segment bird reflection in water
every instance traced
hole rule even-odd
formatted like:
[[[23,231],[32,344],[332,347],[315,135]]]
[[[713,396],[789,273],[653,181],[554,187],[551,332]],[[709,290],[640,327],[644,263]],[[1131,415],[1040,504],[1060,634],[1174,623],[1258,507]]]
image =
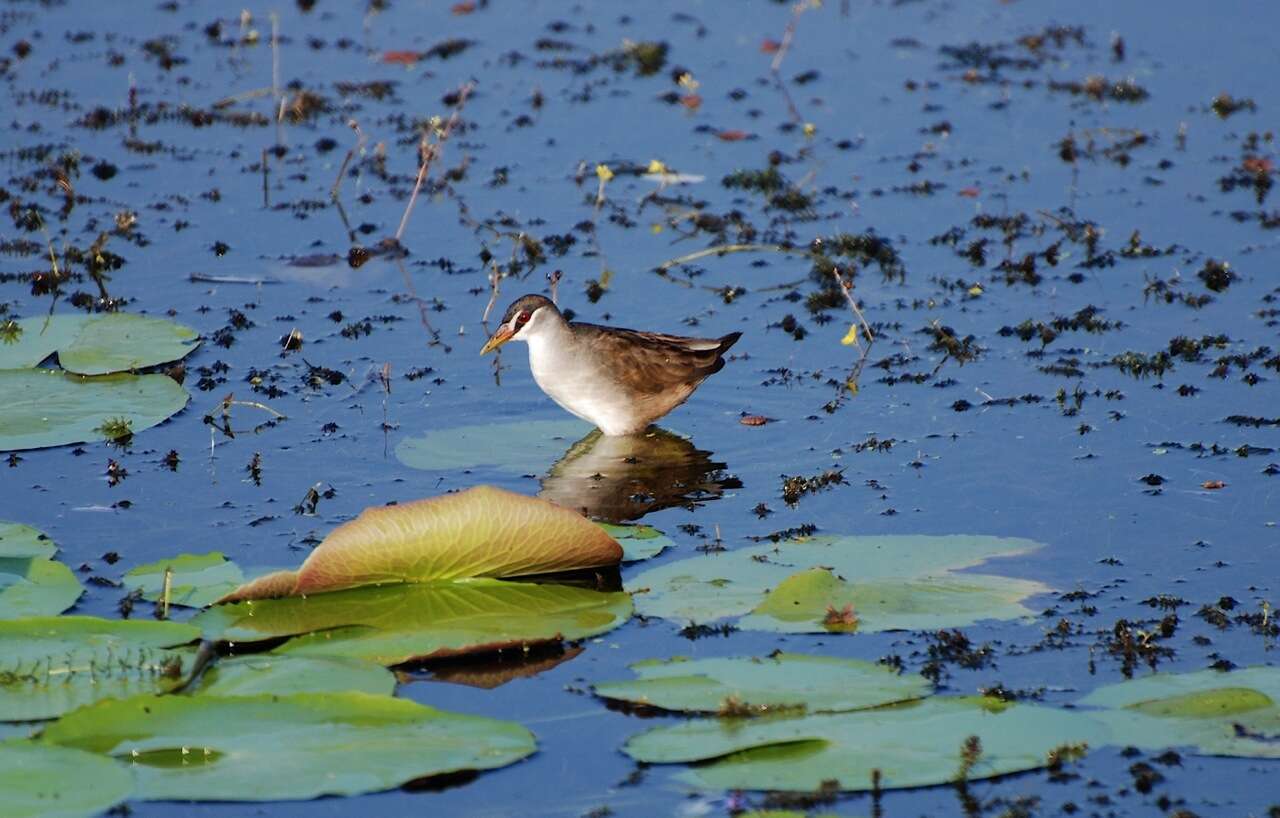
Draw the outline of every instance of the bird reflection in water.
[[[688,439],[656,427],[650,427],[644,433],[625,436],[606,436],[596,429],[570,447],[541,480],[540,497],[598,520],[615,523],[637,520],[653,512],[672,507],[695,508],[722,496],[725,490],[740,488],[742,484],[737,478],[724,472],[726,463],[712,461],[712,453],[698,449]]]

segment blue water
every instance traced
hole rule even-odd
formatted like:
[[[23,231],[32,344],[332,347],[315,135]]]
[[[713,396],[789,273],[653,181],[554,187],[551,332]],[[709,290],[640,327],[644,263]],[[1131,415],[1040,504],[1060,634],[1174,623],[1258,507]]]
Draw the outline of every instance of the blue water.
[[[1275,210],[1276,200],[1218,186],[1247,156],[1272,157],[1274,143],[1246,150],[1247,135],[1274,127],[1277,13],[1267,5],[1016,3],[829,3],[800,15],[781,71],[801,119],[793,122],[760,45],[783,37],[790,6],[754,0],[735,4],[495,3],[460,17],[445,4],[400,2],[373,13],[351,3],[280,7],[280,80],[323,95],[331,110],[280,129],[286,154],[270,158],[265,208],[261,153],[276,144],[276,126],[193,125],[166,113],[266,88],[228,109],[272,118],[269,7],[255,8],[245,30],[229,6],[11,3],[0,14],[7,124],[0,148],[9,194],[44,207],[53,245],[88,245],[121,209],[136,212],[145,247],[116,235],[107,246],[127,260],[107,286],[135,312],[168,313],[211,338],[237,309],[253,322],[227,349],[208,342],[188,361],[189,409],[118,453],[98,444],[27,453],[0,474],[0,515],[51,533],[68,564],[108,580],[166,554],[220,550],[245,565],[296,564],[323,534],[365,507],[487,483],[536,494],[539,480],[495,469],[434,473],[411,470],[390,454],[398,440],[433,428],[564,416],[531,382],[523,348],[506,347],[499,367],[477,357],[489,287],[480,251],[506,264],[513,244],[471,220],[502,220],[501,232],[576,236],[568,252],[503,285],[496,310],[561,268],[560,303],[584,320],[706,336],[744,331],[730,363],[666,421],[742,482],[698,509],[666,508],[644,518],[679,543],[663,560],[690,556],[702,540],[677,528],[691,523],[728,544],[809,522],[830,533],[975,533],[1033,538],[1047,547],[999,567],[1060,589],[1094,592],[1092,616],[1051,596],[1036,600],[1084,629],[1063,652],[1024,653],[1056,619],[968,628],[970,639],[998,646],[996,668],[953,671],[949,691],[1047,686],[1055,704],[1122,676],[1101,642],[1116,620],[1159,617],[1143,600],[1161,593],[1186,598],[1167,670],[1275,662],[1274,643],[1240,625],[1221,633],[1191,614],[1227,594],[1251,612],[1276,599],[1280,509],[1280,426],[1231,426],[1227,415],[1277,418],[1279,371],[1262,366],[1279,348],[1276,232],[1229,214]],[[398,694],[439,707],[518,720],[537,733],[541,750],[530,760],[452,788],[251,807],[265,815],[580,815],[605,805],[617,815],[726,815],[727,802],[688,797],[662,767],[623,787],[635,765],[617,750],[627,735],[656,723],[607,710],[582,690],[642,657],[762,654],[778,647],[869,659],[898,653],[916,673],[926,644],[917,634],[786,638],[745,632],[690,642],[656,619],[609,632],[569,662],[489,691],[431,681],[423,671]],[[706,233],[682,241],[668,220],[688,209],[641,202],[654,184],[621,173],[608,185],[596,243],[575,225],[593,218],[597,163],[646,165],[654,159],[706,181],[665,189],[721,216],[737,208],[765,243],[871,231],[890,240],[906,265],[905,281],[884,282],[875,267],[859,271],[855,292],[879,334],[853,397],[842,386],[859,352],[838,342],[850,325],[843,307],[821,324],[806,311],[808,259],[769,252],[694,261],[690,288],[653,274],[656,264],[712,244]],[[1134,793],[1126,759],[1110,748],[1089,756],[1076,783],[1052,784],[1041,773],[975,786],[982,800],[1038,797],[1044,815],[1071,801],[1092,813],[1153,815],[1163,795],[1198,815],[1260,814],[1275,801],[1275,762],[1185,758],[1150,795]],[[1058,267],[1039,262],[1040,284],[1004,284],[1000,233],[969,230],[957,249],[984,235],[992,239],[981,267],[928,240],[981,215],[1027,214],[1045,233],[1016,240],[1012,260],[1055,243],[1063,206],[1101,229],[1100,249],[1120,253],[1132,234],[1173,254],[1081,269],[1084,247],[1064,240]],[[450,113],[440,98],[470,79],[477,85],[408,226],[403,270],[389,260],[302,268],[289,261],[316,253],[346,257],[351,242],[328,196],[358,121],[369,142],[340,189],[346,213],[366,246],[395,233],[416,171],[414,121]],[[1084,43],[1047,44],[1039,65],[966,75],[941,49],[981,42],[1014,59],[1036,57],[1016,39],[1054,25],[1082,26]],[[1144,380],[1094,365],[1127,351],[1158,353],[1174,337],[1224,334],[1231,345]],[[778,150],[781,172],[816,199],[811,215],[764,208],[764,197],[719,184],[733,170],[764,168]],[[1124,327],[1099,334],[1067,331],[1046,347],[999,334],[1001,327],[1073,313],[1090,304]],[[540,64],[617,50],[625,40],[667,42],[667,64],[652,77],[600,64],[582,72]],[[986,350],[963,367],[950,359],[925,383],[885,382],[887,374],[931,373],[943,359],[919,330],[937,321]],[[60,221],[61,196],[46,177],[30,192],[20,182],[67,150],[81,154],[77,207]],[[1150,94],[1143,102],[1099,101],[1047,87],[1092,75],[1135,82]],[[201,422],[226,394],[267,403],[289,420],[254,432],[267,414],[237,406],[232,440]],[[958,813],[955,794],[946,789],[886,794],[887,815]],[[784,505],[780,475],[811,474],[842,466],[848,484]],[[406,66],[382,61],[385,51],[424,51],[451,37],[474,41],[461,55]],[[1201,309],[1157,302],[1143,287],[1177,274],[1179,292],[1215,298]],[[245,806],[131,803],[138,814],[240,815]],[[0,297],[19,316],[45,311],[50,302],[3,278]],[[122,590],[90,584],[76,612],[112,616]],[[1228,261],[1240,280],[1212,294],[1195,275],[1209,259]],[[1213,378],[1214,358],[1272,347],[1248,368]],[[1137,131],[1147,138],[1123,167],[1100,151]],[[341,95],[339,83],[394,82],[385,99]],[[697,81],[697,110],[661,98],[692,91],[671,78],[679,66]],[[291,510],[315,484],[336,491],[309,517]],[[1257,106],[1222,119],[1209,106],[1224,91]],[[165,70],[142,46],[160,36],[183,61]],[[1096,153],[1066,164],[1057,145],[1069,134]],[[307,363],[342,372],[345,383],[309,386]],[[42,256],[6,255],[0,272],[41,270]],[[102,106],[123,120],[99,131],[76,124]],[[136,88],[136,137],[155,152],[128,149],[131,80]],[[1065,415],[1053,395],[1087,392],[1078,413]],[[1041,373],[1060,358],[1076,359],[1080,377]],[[775,326],[790,313],[809,331],[800,341]],[[442,191],[439,172],[467,162],[465,177]],[[853,451],[870,436],[896,441],[889,452]],[[869,814],[869,801],[855,796],[835,807],[844,814]],[[115,488],[103,476],[110,457],[130,471]],[[596,304],[584,292],[608,268],[613,276]],[[368,316],[373,332],[351,340],[339,330]],[[305,347],[282,355],[279,338],[297,328]],[[0,238],[45,241],[4,221]],[[777,419],[762,428],[739,425],[741,412]],[[100,160],[119,168],[106,182],[88,172]],[[1154,472],[1167,479],[1157,496],[1139,478]],[[376,382],[384,363],[393,375],[389,397]],[[171,448],[182,456],[176,474],[160,463]],[[747,131],[753,138],[723,142],[719,130]],[[1124,38],[1124,61],[1113,61],[1112,35]],[[712,289],[746,288],[730,305]],[[261,452],[261,487],[245,470]],[[254,392],[254,374],[285,394]],[[192,274],[267,283],[192,281]],[[927,181],[934,195],[901,192]],[[984,400],[1040,396],[1008,406]],[[538,50],[542,38],[571,50]]]

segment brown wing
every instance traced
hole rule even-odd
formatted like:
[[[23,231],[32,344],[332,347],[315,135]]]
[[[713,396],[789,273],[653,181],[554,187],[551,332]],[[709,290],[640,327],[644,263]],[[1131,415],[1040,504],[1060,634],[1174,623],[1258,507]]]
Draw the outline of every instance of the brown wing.
[[[719,371],[724,365],[723,355],[742,336],[738,331],[716,339],[696,338],[584,324],[573,324],[575,332],[589,336],[588,348],[605,360],[619,382],[638,395],[677,392],[683,392],[685,396],[705,378]]]

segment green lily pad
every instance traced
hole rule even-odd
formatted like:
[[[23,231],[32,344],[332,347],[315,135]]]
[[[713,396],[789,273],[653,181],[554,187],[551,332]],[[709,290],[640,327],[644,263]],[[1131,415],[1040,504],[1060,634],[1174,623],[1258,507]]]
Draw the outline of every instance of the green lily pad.
[[[1259,666],[1227,672],[1208,670],[1182,674],[1160,674],[1101,687],[1078,702],[1078,706],[1108,708],[1095,716],[1111,728],[1116,742],[1153,750],[1174,747],[1188,747],[1196,754],[1280,759],[1280,668]]]
[[[650,559],[669,547],[674,547],[674,542],[660,531],[648,525],[638,525],[597,523],[602,528],[623,547],[623,562],[632,562]]]
[[[108,439],[102,427],[111,421],[123,418],[132,434],[154,426],[183,409],[190,397],[183,387],[167,376],[155,374],[139,376],[120,374],[89,378],[48,369],[0,370],[0,394],[6,395],[5,411],[0,414],[0,451],[32,449]]]
[[[962,769],[963,748],[969,736],[978,736],[982,750],[966,775],[973,781],[1047,766],[1050,753],[1064,745],[1105,744],[1107,730],[1087,716],[1064,710],[973,698],[932,698],[917,702],[873,710],[777,719],[698,719],[641,733],[628,741],[623,750],[638,762],[657,763],[709,761],[680,775],[680,779],[702,788],[761,790],[817,790],[833,779],[843,791],[871,790],[873,770],[880,770],[882,789],[929,786],[954,782]]]
[[[94,753],[32,742],[11,740],[0,744],[0,791],[3,795],[0,812],[6,818],[89,818],[102,812],[129,797],[133,789],[132,777],[127,769],[111,759]]]
[[[1027,553],[1041,546],[1029,540],[959,535],[938,537],[922,536],[820,537],[707,554],[653,568],[632,579],[630,586],[648,590],[636,596],[637,610],[644,615],[704,623],[737,616],[739,628],[799,633],[854,629],[865,632],[904,629],[934,629],[965,626],[986,619],[1014,619],[1033,615],[1022,603],[1029,596],[1050,590],[1040,583],[1001,576],[959,572],[996,557]]]
[[[694,660],[678,659],[642,662],[631,665],[639,680],[599,683],[593,687],[598,696],[677,711],[745,715],[810,712],[840,712],[869,708],[926,697],[933,691],[921,676],[902,676],[880,664],[857,660],[780,653],[764,658],[719,658]]]
[[[162,599],[165,570],[172,570],[170,597],[170,603],[190,607],[206,607],[240,586],[245,579],[241,569],[218,551],[201,555],[183,555],[135,567],[124,575],[124,584],[130,589],[141,588],[145,599],[156,602]]]
[[[57,552],[57,547],[46,534],[32,527],[18,523],[0,522],[0,559],[9,558],[50,558]]]
[[[34,616],[55,615],[71,607],[77,601],[83,589],[76,577],[65,564],[44,558],[0,558],[0,620]]]
[[[217,606],[199,614],[192,622],[204,629],[206,637],[235,642],[249,642],[295,636],[274,652],[292,655],[338,655],[365,659],[387,665],[564,640],[574,640],[603,633],[626,622],[632,612],[630,595],[557,584],[539,584],[478,579],[461,581],[367,587],[302,597],[256,600]]]
[[[131,762],[135,777],[135,797],[147,800],[259,801],[314,798],[325,795],[350,795],[387,790],[419,778],[467,770],[497,769],[535,752],[535,738],[520,724],[438,710],[406,700],[355,692],[223,697],[144,697],[107,701],[75,711],[49,726],[40,741],[105,754]]]
[[[87,322],[94,319],[88,315],[60,315],[36,316],[15,321],[12,335],[0,331],[0,369],[24,369],[36,367],[56,351],[71,344],[81,332]]]
[[[395,446],[395,456],[406,466],[429,471],[446,470],[454,471],[484,467],[511,474],[542,473],[565,452],[570,445],[591,430],[590,424],[574,420],[545,420],[541,421],[520,421],[439,429],[417,436],[404,438]]]
[[[267,654],[221,659],[204,673],[193,693],[216,696],[248,696],[262,694],[285,695],[299,693],[344,692],[349,691],[380,695],[392,695],[396,684],[395,675],[381,665],[362,660],[340,657],[279,656]]]
[[[190,625],[170,622],[110,620],[78,616],[34,618],[0,621],[0,721],[26,721],[52,718],[76,708],[106,698],[121,698],[143,693],[162,693],[175,688],[190,667],[190,653],[165,649],[197,640],[200,630]]]
[[[98,375],[140,369],[182,359],[199,345],[199,336],[192,328],[167,320],[134,314],[112,313],[87,321],[71,343],[58,349],[59,364],[67,371],[83,375]]]

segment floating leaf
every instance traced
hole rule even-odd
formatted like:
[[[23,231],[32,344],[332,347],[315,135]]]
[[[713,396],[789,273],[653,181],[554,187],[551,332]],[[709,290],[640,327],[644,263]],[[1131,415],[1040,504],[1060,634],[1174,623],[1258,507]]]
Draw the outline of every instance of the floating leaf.
[[[86,323],[93,319],[87,315],[53,315],[32,317],[16,321],[16,333],[11,337],[0,336],[0,369],[28,369],[38,365],[59,349],[70,345],[80,333]]]
[[[1228,672],[1210,670],[1181,674],[1160,674],[1101,687],[1078,702],[1078,706],[1109,708],[1095,715],[1110,727],[1117,743],[1156,750],[1172,747],[1187,747],[1202,755],[1280,758],[1280,668],[1259,666]]]
[[[0,559],[9,558],[50,558],[57,552],[57,547],[46,534],[32,527],[18,523],[0,522]]]
[[[933,698],[903,705],[855,712],[776,719],[698,719],[641,733],[628,741],[623,750],[635,760],[650,763],[712,761],[680,775],[681,779],[703,788],[761,790],[817,790],[833,779],[843,791],[871,790],[873,770],[880,770],[882,789],[938,785],[955,781],[962,766],[962,749],[969,736],[978,736],[982,752],[967,774],[973,780],[1045,767],[1050,753],[1064,744],[1103,744],[1107,730],[1086,716],[1064,710],[972,698]]]
[[[575,420],[542,420],[467,426],[433,430],[419,436],[403,438],[395,447],[395,455],[403,464],[412,468],[434,471],[451,471],[480,468],[490,468],[508,474],[540,474],[561,456],[570,445],[591,430],[590,424]]]
[[[86,321],[72,343],[58,348],[59,363],[67,371],[83,375],[96,375],[140,369],[180,359],[194,350],[199,343],[198,334],[193,329],[168,320],[133,314],[113,313]]]
[[[0,394],[6,395],[5,411],[0,414],[0,451],[31,449],[107,439],[103,429],[104,423],[119,418],[128,422],[132,432],[136,433],[160,423],[184,408],[190,396],[183,387],[167,376],[154,374],[139,376],[124,374],[87,378],[47,369],[0,370]]]
[[[1012,619],[1033,614],[1021,602],[1029,596],[1049,590],[1039,583],[1000,576],[958,572],[992,558],[1026,553],[1040,546],[1029,540],[957,535],[942,536],[817,537],[699,556],[650,569],[633,579],[629,585],[649,590],[637,596],[637,609],[644,615],[705,623],[729,617],[744,617],[735,624],[742,628],[788,632],[829,632],[828,615],[850,604],[858,632],[959,627],[986,619]]]
[[[190,607],[204,607],[217,601],[241,585],[244,579],[241,569],[218,551],[202,555],[183,555],[135,567],[124,575],[124,584],[130,589],[141,588],[145,599],[155,602],[162,599],[165,570],[172,569],[170,603]]]
[[[76,708],[106,698],[121,698],[143,693],[158,693],[174,689],[190,666],[190,653],[166,650],[198,639],[200,630],[190,625],[171,622],[106,620],[92,617],[69,616],[31,618],[0,622],[0,721],[22,721],[52,718]]]
[[[276,649],[277,653],[358,657],[386,665],[589,637],[626,623],[632,613],[630,595],[556,584],[540,584],[479,579],[464,581],[360,588],[328,594],[244,602],[213,607],[192,620],[211,638],[236,642],[255,642],[289,636],[297,637]]]
[[[266,654],[220,659],[202,675],[193,693],[214,696],[248,696],[267,693],[277,695],[350,691],[381,695],[392,695],[396,683],[395,676],[379,664],[361,660],[335,656],[325,657],[283,656]]]
[[[293,595],[306,595],[384,583],[411,583],[478,577],[526,576],[614,565],[622,559],[622,548],[604,530],[571,511],[541,500],[490,486],[480,486],[461,492],[397,505],[365,509],[356,519],[338,527],[309,555],[298,571]],[[281,573],[255,585],[274,596],[289,579]],[[244,587],[228,596],[232,599],[247,599]]]
[[[666,548],[674,546],[674,542],[657,529],[647,525],[619,525],[599,522],[600,527],[620,544],[623,550],[622,562],[633,562],[649,559],[657,555]]]
[[[73,605],[82,593],[82,588],[76,577],[65,564],[45,558],[0,558],[0,620],[59,614]]]
[[[148,800],[254,801],[315,798],[324,795],[350,795],[391,789],[414,779],[466,770],[492,769],[504,766],[535,752],[534,737],[519,724],[438,710],[406,700],[355,692],[237,697],[143,697],[106,701],[72,712],[45,729],[40,741],[110,755],[130,762],[135,778],[135,797]]]
[[[0,742],[0,791],[3,795],[0,812],[5,818],[87,818],[98,814],[129,797],[133,789],[132,777],[127,769],[111,759],[94,753],[25,741]]]
[[[596,684],[594,688],[598,696],[676,711],[757,715],[791,711],[832,712],[856,710],[922,698],[931,694],[931,687],[921,676],[902,676],[881,665],[865,661],[780,653],[764,658],[722,658],[691,660],[646,661],[630,665],[640,679]]]

